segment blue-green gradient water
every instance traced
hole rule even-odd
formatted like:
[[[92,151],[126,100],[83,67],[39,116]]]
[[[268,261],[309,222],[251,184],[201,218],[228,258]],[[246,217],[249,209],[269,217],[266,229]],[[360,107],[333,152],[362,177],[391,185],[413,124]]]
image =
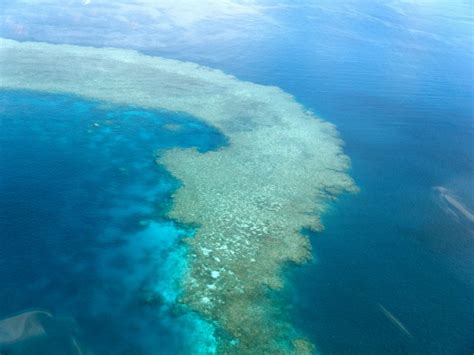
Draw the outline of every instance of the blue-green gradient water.
[[[2,172],[0,183],[2,236],[0,243],[1,312],[3,317],[26,309],[37,308],[51,310],[57,315],[71,317],[77,322],[79,339],[93,352],[103,354],[175,353],[193,349],[194,335],[206,326],[195,316],[181,310],[175,305],[180,292],[180,279],[186,270],[185,247],[181,245],[182,238],[192,236],[192,231],[161,218],[170,204],[170,195],[180,184],[155,163],[162,150],[175,146],[196,147],[203,152],[226,143],[224,137],[214,130],[187,116],[165,112],[151,112],[132,107],[106,106],[74,97],[26,92],[2,91],[0,95],[1,116],[0,147],[0,168]],[[61,355],[66,350],[54,346],[51,351]]]
[[[312,339],[323,354],[471,354],[474,349],[474,225],[469,219],[444,198],[437,187],[444,187],[468,209],[474,211],[474,164],[472,2],[457,1],[324,1],[261,2],[263,7],[270,6],[261,17],[209,18],[173,34],[154,26],[157,20],[145,12],[123,14],[138,25],[132,26],[116,15],[101,20],[102,8],[77,4],[58,13],[56,5],[30,8],[11,1],[4,7],[9,19],[0,26],[2,36],[16,39],[133,48],[155,55],[198,62],[254,82],[279,86],[321,117],[337,125],[353,166],[351,172],[362,192],[340,198],[324,216],[325,231],[312,237],[315,261],[303,267],[289,270],[285,301],[295,323]],[[196,145],[205,150],[225,143],[217,133],[188,118],[162,113],[150,113],[134,108],[104,107],[75,98],[12,92],[2,94],[1,167],[2,237],[0,241],[1,317],[29,307],[47,307],[76,317],[88,346],[104,353],[148,353],[186,351],[190,345],[183,340],[203,324],[189,315],[167,309],[163,300],[147,300],[142,283],[162,279],[161,287],[169,285],[180,258],[170,258],[168,253],[188,231],[161,219],[172,192],[180,184],[154,163],[154,150],[167,147]],[[169,120],[183,124],[183,131],[168,130],[161,125]],[[145,235],[149,220],[158,231],[159,241]],[[150,125],[152,129],[141,129],[136,123]],[[45,219],[58,221],[54,225],[42,223]]]

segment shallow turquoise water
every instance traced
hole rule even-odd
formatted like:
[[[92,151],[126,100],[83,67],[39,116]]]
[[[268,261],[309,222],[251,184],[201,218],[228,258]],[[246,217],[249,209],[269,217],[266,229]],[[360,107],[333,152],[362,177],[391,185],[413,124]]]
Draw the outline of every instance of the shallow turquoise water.
[[[246,22],[238,18],[237,37],[215,36],[215,32],[236,24],[230,19],[195,26],[200,35],[175,42],[173,34],[159,32],[152,24],[154,19],[146,17],[145,28],[134,29],[123,25],[117,16],[105,24],[92,15],[94,6],[70,9],[71,13],[56,13],[44,6],[35,13],[11,4],[10,19],[22,20],[30,32],[20,33],[3,21],[1,29],[5,37],[99,46],[110,45],[138,49],[146,53],[192,61],[222,69],[243,79],[281,87],[322,117],[336,124],[346,145],[345,151],[353,161],[352,174],[361,188],[360,194],[344,197],[330,208],[323,221],[327,230],[311,237],[314,245],[315,263],[289,272],[290,287],[287,296],[287,305],[292,310],[294,320],[324,353],[380,354],[385,353],[431,353],[464,354],[474,352],[474,240],[472,223],[451,212],[434,187],[443,186],[451,190],[456,198],[472,211],[474,207],[474,149],[472,61],[472,3],[462,1],[363,1],[286,2],[289,6],[275,7],[266,14],[279,25],[252,18]],[[159,181],[166,181],[161,201],[176,185],[160,170]],[[412,334],[408,337],[382,310],[381,304]],[[140,330],[135,333],[138,342],[149,341],[150,333]],[[69,31],[63,29],[77,13],[90,15],[82,18],[75,17],[74,28]],[[151,184],[145,184],[137,201],[146,196]],[[51,26],[43,29],[41,16],[49,17]],[[169,132],[162,132],[159,139],[167,139]]]
[[[200,330],[209,333],[201,320],[175,305],[179,292],[179,280],[186,270],[185,247],[180,245],[181,238],[192,235],[193,231],[177,225],[161,217],[169,206],[171,194],[180,184],[154,162],[162,150],[177,146],[186,147],[195,146],[204,151],[216,148],[226,142],[218,132],[186,116],[165,112],[151,112],[132,107],[107,106],[73,97],[26,92],[1,92],[0,139],[0,168],[2,172],[0,183],[2,237],[0,241],[0,278],[3,284],[0,299],[2,317],[30,308],[48,309],[60,316],[72,317],[78,324],[78,337],[91,350],[102,354],[174,352],[205,345],[192,338]],[[64,349],[55,347],[53,352],[61,354]],[[165,128],[173,124],[172,130]]]

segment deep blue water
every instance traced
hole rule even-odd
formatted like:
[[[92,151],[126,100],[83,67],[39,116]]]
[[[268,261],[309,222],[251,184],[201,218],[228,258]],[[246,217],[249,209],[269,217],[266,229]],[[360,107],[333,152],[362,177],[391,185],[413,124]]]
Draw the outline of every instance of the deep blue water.
[[[462,142],[471,142],[473,132],[467,127],[446,126],[442,128],[426,125],[422,134],[411,125],[401,128],[394,143],[393,130],[378,129],[374,137],[362,137],[361,132],[370,127],[360,126],[361,118],[356,127],[346,124],[346,141],[358,144],[348,144],[347,150],[353,159],[353,175],[362,190],[357,196],[345,196],[324,218],[326,230],[319,235],[312,235],[316,261],[299,273],[294,273],[293,284],[298,285],[289,301],[296,305],[295,320],[311,333],[322,351],[329,353],[423,353],[464,354],[472,352],[474,344],[474,312],[473,301],[474,271],[473,252],[474,244],[472,223],[460,220],[446,212],[439,196],[432,187],[447,184],[472,205],[472,185],[461,179],[472,174],[470,151]],[[384,316],[379,305],[387,308],[413,335],[409,338]],[[376,107],[377,102],[370,107],[371,113],[386,117],[386,107]],[[409,111],[410,119],[423,120],[423,115],[413,116],[414,109]],[[444,135],[453,140],[450,144],[443,141]],[[433,111],[439,122],[444,118]]]
[[[0,202],[0,222],[3,231],[0,241],[1,318],[29,308],[47,309],[59,316],[71,317],[78,323],[80,340],[92,351],[103,354],[175,353],[191,347],[193,340],[188,333],[194,334],[202,325],[196,317],[171,306],[179,293],[179,278],[185,270],[184,247],[180,247],[180,239],[193,233],[162,218],[164,211],[169,207],[170,195],[180,184],[154,162],[163,149],[176,146],[185,147],[195,146],[204,152],[226,142],[218,132],[186,116],[164,112],[151,112],[132,107],[107,106],[73,97],[26,92],[0,92],[0,140]],[[179,125],[179,129],[167,129],[167,124]],[[63,354],[63,348],[55,348],[58,354]]]
[[[222,69],[243,79],[281,87],[319,115],[337,125],[353,163],[351,172],[362,191],[358,194],[342,197],[324,216],[325,231],[312,237],[315,262],[290,272],[287,302],[295,321],[314,341],[323,353],[381,354],[390,353],[471,354],[474,350],[474,239],[472,223],[450,212],[435,186],[447,187],[467,208],[474,209],[474,163],[472,1],[345,1],[323,0],[316,3],[308,1],[289,1],[266,12],[271,21],[254,19],[239,22],[241,37],[214,36],[228,23],[216,21],[196,26],[199,36],[175,42],[173,35],[163,34],[166,46],[149,40],[150,34],[143,30],[135,32],[111,20],[103,27],[76,19],[74,31],[53,31],[57,27],[63,29],[66,15],[49,14],[51,27],[42,31],[33,31],[42,21],[31,21],[32,30],[27,34],[17,33],[3,25],[1,33],[11,38],[85,44],[98,46],[111,45],[136,48],[147,53],[192,61]],[[407,336],[382,310],[381,305],[399,320],[412,336]],[[28,11],[20,11],[25,26],[29,25]],[[116,32],[123,42],[112,36]],[[48,10],[43,6],[43,17]]]
[[[434,188],[439,185],[448,188],[472,211],[474,207],[474,153],[472,17],[472,4],[457,2],[442,4],[418,4],[407,2],[404,14],[377,2],[324,1],[315,9],[308,9],[305,2],[284,11],[279,18],[284,25],[267,41],[244,42],[239,45],[238,60],[224,58],[215,65],[248,80],[282,87],[322,117],[336,124],[346,145],[345,151],[352,159],[352,175],[361,189],[359,194],[344,197],[330,208],[323,220],[325,232],[312,236],[315,262],[296,271],[290,271],[287,304],[293,314],[293,319],[314,341],[320,351],[327,354],[471,354],[474,350],[474,228],[472,222],[450,213]],[[382,310],[382,305],[412,334],[408,337]],[[192,54],[199,60],[212,66],[214,58],[202,59],[209,47]],[[223,44],[223,53],[234,44]]]
[[[433,41],[428,38],[408,33],[404,27],[390,28],[370,21],[345,18],[363,39],[355,41],[329,32],[327,38],[320,36],[317,44],[309,50],[293,36],[294,51],[305,57],[297,61],[305,69],[304,73],[286,58],[278,67],[289,66],[278,82],[324,117],[336,123],[346,144],[346,152],[353,160],[352,174],[362,190],[358,195],[346,196],[332,208],[323,220],[327,230],[312,238],[316,261],[293,275],[293,294],[288,301],[294,305],[294,318],[313,338],[323,353],[369,353],[468,354],[474,351],[474,236],[472,223],[457,219],[446,211],[433,187],[442,186],[452,189],[471,210],[474,206],[474,138],[472,90],[472,51],[464,51],[448,41]],[[437,17],[413,18],[404,16],[393,21],[397,25],[425,21],[429,31],[436,32]],[[412,334],[411,339],[385,316],[380,305],[390,311]],[[371,10],[379,18],[394,16],[393,12],[373,6]],[[334,54],[327,57],[317,52],[320,47],[323,52],[334,50]],[[449,30],[458,30],[460,34],[470,33],[453,26]]]

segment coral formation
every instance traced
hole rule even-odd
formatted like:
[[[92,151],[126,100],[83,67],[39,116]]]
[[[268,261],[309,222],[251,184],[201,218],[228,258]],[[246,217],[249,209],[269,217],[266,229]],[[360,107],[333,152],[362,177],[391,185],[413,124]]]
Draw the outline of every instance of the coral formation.
[[[182,187],[174,195],[174,206],[168,215],[177,221],[198,226],[195,236],[188,238],[190,270],[183,281],[183,302],[221,327],[219,350],[223,353],[310,353],[315,350],[287,321],[271,295],[272,290],[282,288],[281,267],[289,262],[302,263],[311,256],[309,240],[300,233],[303,228],[319,230],[321,226],[319,218],[328,200],[345,191],[354,191],[356,187],[347,172],[351,163],[342,150],[342,143],[334,126],[317,118],[296,102],[292,96],[275,87],[264,86],[242,81],[218,71],[190,63],[147,56],[128,50],[17,42],[1,39],[1,88],[64,92],[108,102],[184,112],[218,128],[228,139],[229,144],[215,151],[201,153],[194,149],[171,149],[158,160],[182,182]]]

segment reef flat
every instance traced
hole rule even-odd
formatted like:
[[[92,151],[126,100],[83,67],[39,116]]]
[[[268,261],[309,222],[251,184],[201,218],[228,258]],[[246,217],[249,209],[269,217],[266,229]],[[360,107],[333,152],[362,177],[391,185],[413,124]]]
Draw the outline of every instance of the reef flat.
[[[301,229],[321,230],[320,217],[328,200],[345,191],[353,191],[357,188],[348,174],[350,162],[343,152],[342,143],[334,126],[317,118],[294,100],[292,96],[277,88],[241,81],[220,71],[185,62],[147,56],[128,50],[14,41],[2,39],[0,43],[0,88],[21,89],[72,94],[107,102],[187,113],[219,129],[228,138],[228,146],[202,154],[195,149],[172,149],[163,154],[158,161],[183,183],[176,192],[169,216],[180,222],[197,226],[196,234],[188,240],[190,269],[183,282],[182,301],[218,326],[222,331],[218,333],[219,353],[311,353],[315,349],[287,321],[270,292],[283,286],[281,275],[282,268],[287,262],[302,263],[311,257],[309,240],[301,234]]]

